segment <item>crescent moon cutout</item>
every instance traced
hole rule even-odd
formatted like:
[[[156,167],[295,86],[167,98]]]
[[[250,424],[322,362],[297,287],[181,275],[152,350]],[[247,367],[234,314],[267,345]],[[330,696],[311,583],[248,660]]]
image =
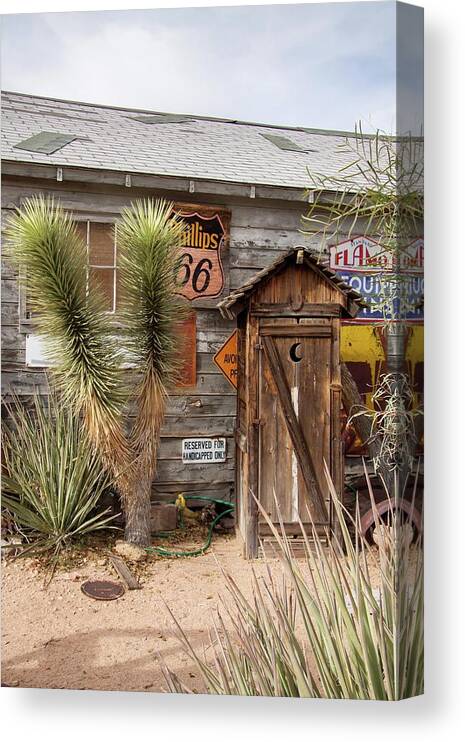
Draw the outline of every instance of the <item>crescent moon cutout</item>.
[[[290,357],[293,362],[296,363],[300,362],[302,360],[302,356],[297,355],[297,351],[301,344],[302,343],[298,342],[292,345],[289,352]]]

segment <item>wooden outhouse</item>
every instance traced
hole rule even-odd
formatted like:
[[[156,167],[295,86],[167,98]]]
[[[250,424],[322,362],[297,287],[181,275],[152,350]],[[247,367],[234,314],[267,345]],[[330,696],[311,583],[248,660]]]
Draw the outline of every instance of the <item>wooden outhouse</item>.
[[[225,319],[237,318],[238,338],[238,383],[236,439],[236,487],[238,528],[244,542],[244,555],[248,558],[257,557],[261,538],[270,535],[270,527],[257,504],[257,500],[272,522],[279,524],[279,511],[288,537],[301,533],[299,521],[308,526],[313,522],[323,532],[329,533],[332,526],[332,510],[324,467],[326,462],[338,495],[342,498],[343,480],[343,457],[341,437],[340,319],[354,317],[360,309],[361,297],[305,248],[295,246],[217,305]]]

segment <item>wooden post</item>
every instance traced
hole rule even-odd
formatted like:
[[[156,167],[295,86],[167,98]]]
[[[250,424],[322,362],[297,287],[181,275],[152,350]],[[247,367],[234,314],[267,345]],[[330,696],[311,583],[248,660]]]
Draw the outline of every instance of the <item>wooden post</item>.
[[[258,319],[249,315],[247,331],[247,367],[248,389],[247,424],[249,444],[248,463],[248,492],[243,494],[247,504],[245,543],[245,556],[248,560],[258,557],[258,511],[257,504],[254,498],[259,498],[259,427],[256,422],[259,415],[259,376]]]
[[[343,457],[340,418],[342,397],[341,374],[340,349],[340,319],[332,319],[332,352],[330,401],[331,413],[331,461],[329,467],[335,490],[340,501],[343,505],[344,487],[344,461]],[[340,524],[334,521],[334,507],[331,507],[330,512],[331,523],[329,527],[333,528],[334,536],[341,544],[342,538]]]

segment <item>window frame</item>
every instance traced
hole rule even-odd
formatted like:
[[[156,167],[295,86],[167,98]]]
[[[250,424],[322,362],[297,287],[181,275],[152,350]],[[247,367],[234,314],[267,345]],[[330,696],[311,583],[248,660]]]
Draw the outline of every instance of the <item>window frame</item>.
[[[106,213],[78,212],[70,207],[65,208],[66,212],[72,214],[74,222],[81,224],[86,223],[86,247],[88,259],[86,268],[87,282],[87,291],[89,283],[89,268],[111,269],[114,271],[113,292],[113,310],[104,312],[108,316],[117,317],[117,270],[118,266],[117,237],[117,223],[120,216],[119,212]],[[90,227],[92,223],[111,225],[114,232],[114,266],[105,265],[97,266],[89,264],[89,246]],[[53,365],[44,359],[42,366],[39,360],[28,364],[26,360],[26,345],[29,335],[34,344],[40,338],[40,334],[34,331],[34,317],[28,317],[26,288],[21,281],[18,293],[19,327],[19,333],[24,336],[24,366],[29,369],[47,369]],[[175,385],[174,389],[181,393],[185,390],[194,389],[197,385],[198,374],[197,363],[197,315],[199,307],[189,302],[192,314],[190,321],[193,325],[192,330],[193,336],[190,351],[191,368],[190,383],[186,379]],[[114,325],[117,335],[118,325],[117,320]],[[132,368],[131,363],[126,368]]]
[[[81,224],[84,222],[91,223],[110,224],[115,228],[120,217],[120,212],[98,213],[94,213],[88,210],[80,212],[70,206],[62,205],[66,213],[72,215],[74,222]],[[35,334],[31,332],[34,322],[33,317],[28,316],[29,312],[27,308],[27,288],[24,281],[20,281],[18,293],[18,305],[19,327],[20,334],[26,335]],[[104,312],[107,314],[113,316],[117,315],[116,308],[115,310]],[[109,268],[113,269],[113,266],[97,266],[97,268]],[[89,249],[88,238],[86,242],[87,254]],[[116,276],[117,264],[115,264],[115,281],[116,283]],[[115,306],[115,283],[114,284],[114,308]],[[88,279],[89,263],[86,268]]]
[[[104,311],[106,315],[115,315],[117,311],[117,259],[117,221],[98,221],[90,219],[84,219],[80,220],[76,219],[74,221],[78,223],[82,223],[86,222],[86,246],[87,252],[86,275],[86,292],[88,296],[89,291],[91,270],[113,270],[113,309]],[[112,225],[113,239],[113,265],[96,265],[90,263],[90,253],[91,247],[90,240],[92,224],[103,224]]]

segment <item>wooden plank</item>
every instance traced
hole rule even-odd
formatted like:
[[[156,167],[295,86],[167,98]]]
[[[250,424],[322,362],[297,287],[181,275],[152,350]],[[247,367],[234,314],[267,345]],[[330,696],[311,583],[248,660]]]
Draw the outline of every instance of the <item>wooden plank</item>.
[[[247,356],[245,343],[246,337],[246,319],[244,315],[238,318],[237,327],[238,373],[237,383],[236,414],[236,428],[235,432],[236,446],[236,463],[235,484],[236,504],[235,515],[236,525],[243,540],[244,539],[245,529],[246,495],[248,488],[248,460],[249,436],[246,401],[248,392],[247,385],[246,368]]]
[[[87,183],[111,185],[117,185],[124,189],[126,170],[116,171],[97,170],[72,166],[63,166],[63,181],[69,183]],[[132,190],[141,189],[159,190],[165,193],[170,190],[188,193],[191,179],[136,173],[131,173]],[[56,166],[10,161],[4,159],[2,163],[2,171],[5,175],[44,179],[51,181],[56,181]],[[250,198],[250,185],[245,185],[219,181],[195,181],[196,192],[204,194],[215,194],[223,196],[239,196]],[[304,193],[302,189],[261,185],[256,187],[256,198],[273,199],[304,202]]]
[[[247,324],[247,363],[246,374],[248,389],[247,412],[247,425],[249,440],[249,444],[247,456],[248,466],[248,481],[247,492],[243,492],[246,505],[245,520],[245,532],[244,536],[245,546],[245,558],[257,558],[258,550],[258,508],[256,500],[259,494],[259,429],[255,422],[258,412],[259,376],[259,352],[257,348],[258,340],[258,320],[250,317]]]
[[[16,268],[12,264],[11,260],[4,255],[2,255],[1,262],[1,274],[2,280],[17,280],[17,272]],[[2,242],[4,237],[2,233]]]
[[[229,501],[233,498],[234,492],[234,486],[232,482],[203,483],[199,482],[192,482],[184,483],[175,481],[173,482],[153,483],[152,488],[152,501],[174,502],[177,495],[181,492],[186,496],[204,495],[218,499]]]
[[[261,507],[272,520],[276,519],[275,495],[279,502],[283,518],[288,517],[288,512],[284,513],[285,507],[284,498],[289,490],[286,466],[289,459],[285,438],[288,437],[284,421],[279,406],[274,383],[266,364],[266,357],[262,356],[260,367],[260,382],[258,408],[260,421],[259,438],[260,451],[259,456],[259,498]],[[264,517],[260,512],[259,517],[259,525]],[[280,460],[284,452],[284,461]]]
[[[110,558],[110,562],[117,573],[121,578],[129,590],[141,589],[141,586],[139,582],[134,576],[130,570],[126,563],[121,557],[112,555]]]
[[[224,377],[219,373],[197,374],[196,384],[191,387],[177,387],[169,391],[167,414],[174,416],[186,413],[190,416],[195,415],[202,418],[212,414],[217,415],[234,416],[236,395],[234,389]],[[19,394],[30,394],[37,384],[46,385],[46,369],[29,367],[25,367],[24,347],[23,336],[19,336],[11,342],[9,348],[2,348],[2,385],[4,390],[15,388]]]
[[[221,348],[228,336],[227,334],[222,331],[215,332],[213,331],[205,331],[199,330],[197,333],[197,352],[215,354]]]
[[[203,482],[207,483],[218,482],[230,482],[234,481],[235,461],[233,457],[225,462],[218,463],[200,464],[198,463],[190,465],[184,464],[179,460],[159,460],[157,464],[156,475],[154,479],[155,482],[175,481],[188,483],[195,482]]]
[[[18,302],[9,304],[2,301],[1,316],[2,327],[10,326],[18,328],[19,322],[19,311]]]
[[[125,188],[125,180],[126,170],[116,171],[108,171],[101,169],[96,170],[73,166],[63,166],[63,182],[74,184],[79,183],[89,183],[108,186],[115,185]],[[35,178],[56,181],[57,165],[47,165],[32,163],[23,163],[14,161],[2,160],[2,171],[3,175],[19,176],[27,178]],[[131,173],[132,188],[143,187],[154,189],[159,188],[165,190],[183,191],[187,193],[189,189],[189,179],[164,176],[142,175]]]
[[[301,429],[311,453],[315,468],[315,474],[325,501],[328,499],[328,487],[324,472],[324,462],[330,463],[330,389],[331,337],[319,338],[301,338],[297,355],[303,358],[302,362],[296,364],[299,408],[298,417]],[[304,523],[311,519],[305,497],[301,497],[299,503],[299,516]],[[305,493],[306,485],[302,475],[299,471],[299,492]]]
[[[2,356],[5,351],[10,350],[16,350],[20,347],[22,347],[25,342],[24,336],[21,335],[18,331],[18,326],[3,326],[2,329]]]
[[[289,187],[281,187],[256,185],[256,199],[263,198],[276,199],[281,200],[303,202],[303,209],[305,209],[305,191],[301,189],[297,189]]]
[[[304,303],[300,309],[292,309],[288,303],[283,304],[277,303],[278,304],[260,305],[254,304],[251,313],[256,316],[281,317],[314,317],[339,316],[341,308],[340,304],[332,303],[326,303],[314,304]]]
[[[174,437],[213,436],[233,436],[235,427],[235,416],[228,417],[222,416],[215,417],[213,416],[194,417],[186,418],[184,416],[176,417],[173,416],[165,418],[162,428],[162,435],[166,437]]]
[[[251,240],[246,244],[241,243],[232,243],[230,254],[230,265],[231,269],[238,269],[243,268],[254,269],[256,273],[261,270],[274,261],[281,254],[287,251],[288,247],[276,245],[271,237],[267,245],[263,245]]]
[[[291,437],[306,487],[310,506],[313,510],[317,521],[327,521],[328,516],[323,495],[320,488],[311,454],[294,410],[288,385],[284,373],[281,361],[272,337],[263,337],[263,344],[278,391],[279,397],[289,433]]]
[[[294,475],[294,466],[298,463],[294,460],[293,443],[288,430],[282,407],[280,403],[275,381],[265,354],[262,360],[260,372],[260,390],[259,407],[260,429],[260,503],[270,519],[275,522],[281,518],[287,521],[293,520],[293,506],[295,498],[298,494],[295,486],[297,482]],[[290,388],[295,387],[295,364],[286,364],[285,369],[287,383]],[[280,352],[286,353],[285,348],[289,342],[284,339],[277,339],[276,343]],[[264,521],[264,516],[260,515],[259,522]]]
[[[260,539],[260,547],[258,556],[261,558],[279,558],[282,552],[279,544],[275,538],[271,536],[266,536],[262,539]],[[288,536],[286,540],[293,557],[296,559],[306,559],[307,555],[307,551],[305,542],[303,538],[292,536]],[[321,528],[316,530],[318,537],[322,540],[327,541],[327,526],[326,529]],[[311,543],[313,539],[311,536],[307,536]]]
[[[312,525],[308,523],[283,522],[284,529],[287,536],[302,536],[302,527],[306,534],[311,535],[312,533]],[[268,522],[260,522],[259,527],[259,536],[272,536],[273,532],[271,527]],[[281,536],[281,525],[279,521],[275,521],[273,525]],[[327,526],[327,520],[323,523],[314,523],[315,527],[322,528]]]
[[[1,283],[1,290],[2,304],[9,303],[17,305],[18,301],[19,293],[19,289],[18,284],[16,280],[11,278],[6,278],[2,276]]]
[[[330,398],[331,400],[331,459],[329,467],[332,479],[337,496],[341,503],[344,504],[343,498],[344,486],[344,461],[342,445],[341,424],[342,391],[341,378],[340,343],[340,319],[333,320],[332,333],[331,386]],[[335,537],[342,546],[343,540],[341,530],[339,525],[334,518],[334,506],[331,504],[331,525],[333,526]]]
[[[261,327],[260,332],[261,336],[280,337],[331,337],[332,332],[330,327],[322,325],[291,325],[293,326]]]
[[[235,392],[233,388],[226,378],[222,375],[217,368],[217,372],[213,371],[204,372],[199,369],[199,365],[207,358],[197,354],[198,369],[196,384],[192,389],[188,390],[186,388],[185,392],[191,394],[220,394],[223,396],[235,396]],[[213,366],[212,356],[210,355],[209,365]],[[176,394],[176,389],[171,393]]]
[[[197,329],[204,332],[209,331],[223,333],[225,338],[229,336],[232,331],[236,329],[236,322],[224,319],[216,307],[213,309],[206,309],[197,313]]]
[[[254,227],[281,230],[286,229],[290,229],[294,230],[298,233],[302,226],[302,209],[300,205],[293,208],[290,204],[285,207],[272,207],[261,205],[238,205],[233,208],[231,224],[235,227],[253,228]]]
[[[194,394],[190,395],[179,395],[180,388],[177,388],[177,394],[168,398],[167,415],[184,415],[187,417],[194,415],[198,417],[211,416],[235,416],[236,404],[235,394],[215,394],[198,395]]]
[[[260,328],[285,327],[294,328],[294,335],[298,335],[301,328],[308,327],[313,327],[331,329],[332,319],[331,317],[305,317],[295,316],[291,318],[261,317],[260,320]]]

